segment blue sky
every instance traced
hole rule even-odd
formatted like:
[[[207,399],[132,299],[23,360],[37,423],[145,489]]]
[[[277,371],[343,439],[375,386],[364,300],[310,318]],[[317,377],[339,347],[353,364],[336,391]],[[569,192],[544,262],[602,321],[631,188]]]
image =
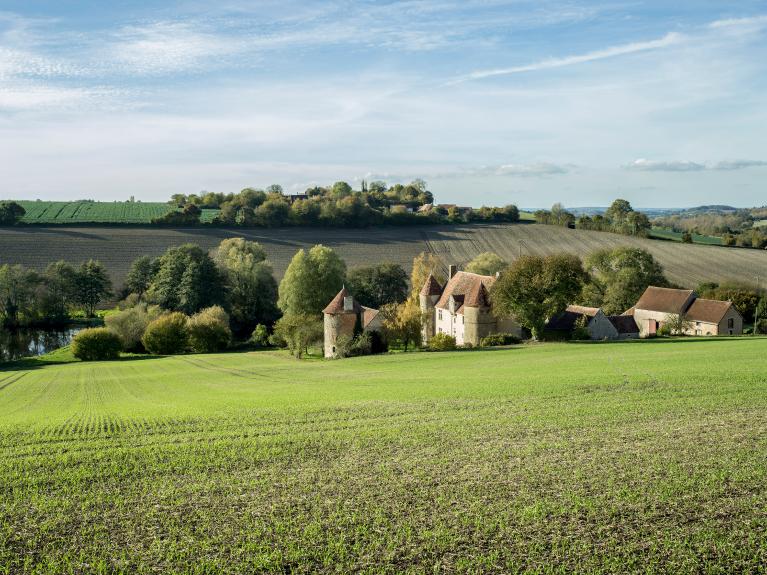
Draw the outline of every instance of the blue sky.
[[[674,207],[718,202],[744,206],[767,204],[767,2],[640,2],[441,0],[371,2],[329,1],[80,1],[0,0],[0,173],[4,197],[54,199],[123,199],[164,200],[175,192],[230,191],[279,183],[291,191],[340,180],[382,179],[390,183],[423,177],[440,201],[474,205],[514,203],[535,208],[560,201],[569,206],[605,205],[618,195],[641,207]]]

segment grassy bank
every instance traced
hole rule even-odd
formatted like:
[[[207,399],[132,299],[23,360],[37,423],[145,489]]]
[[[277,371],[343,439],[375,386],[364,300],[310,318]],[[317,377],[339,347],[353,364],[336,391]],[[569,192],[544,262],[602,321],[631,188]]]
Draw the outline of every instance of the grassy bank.
[[[766,339],[739,338],[600,344],[544,344],[493,351],[403,354],[338,361],[294,361],[281,351],[136,359],[107,363],[49,363],[34,360],[0,374],[0,573],[50,573],[451,572],[688,572],[756,571],[767,562],[767,374]]]

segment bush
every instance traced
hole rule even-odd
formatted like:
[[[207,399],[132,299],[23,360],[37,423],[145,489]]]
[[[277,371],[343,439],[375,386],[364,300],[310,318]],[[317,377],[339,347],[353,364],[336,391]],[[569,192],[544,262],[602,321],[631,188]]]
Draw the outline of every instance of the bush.
[[[108,329],[103,328],[96,328],[86,329],[76,334],[73,339],[71,347],[74,357],[86,361],[110,360],[118,358],[122,345],[120,338],[114,333]]]
[[[179,312],[174,312],[163,316],[151,322],[147,327],[142,339],[143,346],[149,353],[160,355],[169,355],[183,353],[188,347],[189,336],[187,328],[187,324],[188,320],[187,316]]]
[[[269,335],[266,326],[262,324],[258,324],[251,335],[250,342],[257,347],[267,347],[269,344]]]
[[[202,310],[190,318],[187,323],[187,329],[192,350],[199,353],[208,353],[220,351],[229,345],[232,335],[229,326],[229,318],[225,311],[219,306],[214,306]]]
[[[491,334],[481,339],[480,344],[481,347],[490,347],[517,344],[521,342],[521,338],[509,333],[498,333],[494,334]]]
[[[429,349],[433,351],[448,351],[456,349],[456,338],[444,333],[439,333],[433,336],[429,342]]]
[[[670,325],[668,324],[662,324],[656,331],[656,335],[659,336],[668,336],[672,335],[672,329]]]
[[[754,327],[754,329],[755,333],[760,334],[767,334],[767,319],[759,319]]]
[[[362,356],[371,354],[373,349],[372,340],[370,333],[364,332],[352,338],[348,336],[339,336],[336,341],[336,357],[341,358]]]
[[[136,306],[105,317],[106,327],[120,338],[123,351],[134,352],[143,352],[144,348],[141,341],[142,337],[150,323],[162,315],[162,310],[156,306],[147,306],[143,303]]]

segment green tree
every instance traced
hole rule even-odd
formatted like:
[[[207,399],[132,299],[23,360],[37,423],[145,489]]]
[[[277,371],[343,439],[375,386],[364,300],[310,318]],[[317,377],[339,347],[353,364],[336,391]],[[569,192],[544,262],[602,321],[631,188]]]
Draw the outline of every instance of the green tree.
[[[524,256],[516,260],[500,277],[495,283],[491,291],[491,296],[495,309],[503,314],[513,315],[519,323],[530,330],[536,339],[540,339],[547,319],[561,312],[579,296],[588,277],[579,258],[569,254],[545,256]]]
[[[255,212],[256,222],[260,225],[266,227],[278,227],[287,224],[290,216],[290,205],[283,199],[274,198],[269,199],[257,208]]]
[[[190,346],[193,351],[200,353],[211,353],[223,350],[229,345],[232,335],[229,325],[229,317],[222,307],[214,306],[202,310],[188,319],[187,326]]]
[[[169,248],[164,255],[159,258],[157,272],[154,276],[148,292],[149,299],[167,310],[182,311],[188,314],[195,313],[205,307],[224,304],[225,296],[223,279],[215,264],[208,254],[195,244],[186,244],[181,246]]]
[[[623,224],[630,213],[634,211],[631,205],[627,200],[621,199],[616,199],[606,211],[604,216],[615,225],[619,226]]]
[[[277,283],[273,275],[273,269],[262,246],[256,242],[247,241],[242,238],[231,238],[222,241],[213,254],[213,258],[225,280],[232,323],[236,333],[251,333],[257,324],[271,324],[280,316],[277,307]]]
[[[378,265],[355,268],[349,272],[347,280],[348,288],[360,304],[377,309],[388,303],[399,303],[405,300],[408,294],[407,273],[400,265],[389,262],[385,262]]]
[[[634,305],[648,286],[667,287],[669,283],[663,272],[663,268],[648,251],[638,248],[620,247],[612,250],[606,249],[592,253],[586,260],[586,267],[592,274],[591,280],[584,288],[583,297],[584,303],[603,308],[604,312],[609,315],[620,314]]]
[[[278,305],[285,315],[320,314],[322,310],[342,288],[346,272],[346,266],[333,249],[320,245],[314,245],[307,254],[303,249],[298,251],[291,261],[279,286],[279,294]]]
[[[2,324],[8,327],[15,327],[19,325],[25,320],[31,319],[35,314],[34,301],[35,291],[40,282],[39,276],[33,271],[27,269],[20,265],[6,265],[0,265],[0,317]]]
[[[318,319],[317,314],[309,314],[299,313],[297,314],[287,314],[281,318],[275,323],[274,330],[274,334],[277,339],[284,341],[290,351],[296,358],[301,359],[311,346],[318,343],[322,340],[324,334],[322,321]]]
[[[352,192],[352,188],[347,182],[340,181],[333,184],[331,191],[332,196],[336,198],[336,199],[340,199],[350,195]]]
[[[18,223],[26,213],[25,209],[21,205],[16,202],[11,201],[9,202],[0,202],[0,225],[9,226]]]
[[[143,299],[151,284],[158,267],[158,263],[148,256],[141,256],[132,262],[131,266],[126,278],[126,286],[130,293],[135,293],[141,299]]]
[[[417,347],[421,342],[422,337],[423,315],[417,301],[411,299],[399,304],[385,304],[381,309],[383,330],[386,340],[390,342],[398,341],[407,352],[409,346]]]
[[[184,314],[179,312],[172,312],[156,319],[149,323],[142,338],[142,344],[149,353],[160,355],[169,355],[182,353],[187,349],[189,341],[189,334],[187,328],[188,317]]]
[[[104,267],[98,261],[90,260],[81,264],[74,277],[75,295],[74,299],[75,303],[83,306],[85,312],[88,317],[94,317],[96,306],[103,300],[112,295],[112,286],[111,281]]]
[[[484,252],[475,257],[466,267],[466,271],[482,275],[494,275],[498,272],[500,272],[508,266],[508,263],[495,253],[489,252]]]
[[[49,323],[60,323],[68,318],[71,305],[75,299],[77,271],[66,261],[58,261],[48,265],[42,276],[42,281],[44,288],[39,301],[40,313]]]

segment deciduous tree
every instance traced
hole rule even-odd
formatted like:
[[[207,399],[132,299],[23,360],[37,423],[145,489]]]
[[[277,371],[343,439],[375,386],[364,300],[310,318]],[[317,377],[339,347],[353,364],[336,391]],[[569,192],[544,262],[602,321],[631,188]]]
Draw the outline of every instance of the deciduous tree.
[[[519,323],[530,330],[537,340],[541,337],[547,319],[563,311],[567,305],[576,300],[588,278],[578,257],[568,254],[546,256],[524,256],[516,260],[500,277],[495,283],[491,291],[491,297],[496,310],[504,314],[513,315]]]
[[[319,315],[324,308],[338,292],[342,288],[346,272],[346,265],[333,249],[320,245],[316,245],[307,252],[299,250],[291,261],[279,286],[279,294],[278,305],[285,315]]]

